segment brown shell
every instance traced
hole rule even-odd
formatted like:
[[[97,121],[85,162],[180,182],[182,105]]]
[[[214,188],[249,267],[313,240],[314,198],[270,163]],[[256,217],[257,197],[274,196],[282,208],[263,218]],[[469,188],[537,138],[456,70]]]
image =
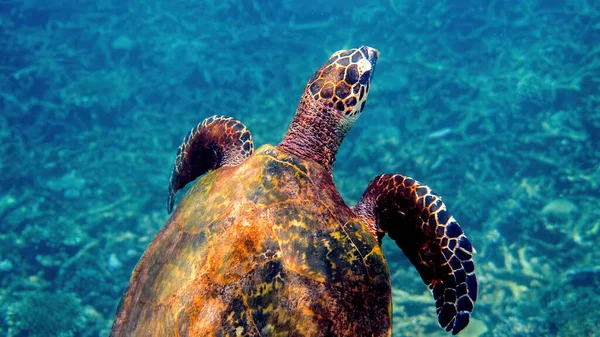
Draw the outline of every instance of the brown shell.
[[[345,204],[334,186],[329,173],[320,165],[282,153],[267,144],[238,166],[217,169],[201,177],[188,192],[167,224],[156,236],[135,269],[128,289],[119,307],[111,335],[119,336],[345,336],[387,336],[391,334],[391,291],[387,266],[382,252],[376,240],[366,227]]]

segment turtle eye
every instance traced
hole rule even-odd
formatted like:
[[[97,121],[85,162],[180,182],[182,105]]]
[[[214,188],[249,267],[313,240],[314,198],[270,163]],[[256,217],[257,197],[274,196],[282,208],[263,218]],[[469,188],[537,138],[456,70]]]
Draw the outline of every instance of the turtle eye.
[[[334,108],[342,114],[349,117],[354,116],[360,113],[364,107],[366,100],[375,64],[378,58],[379,52],[372,48],[364,46],[356,49],[344,50],[334,53],[326,63],[318,69],[308,83],[307,88],[310,92],[315,100],[320,101],[326,106]]]

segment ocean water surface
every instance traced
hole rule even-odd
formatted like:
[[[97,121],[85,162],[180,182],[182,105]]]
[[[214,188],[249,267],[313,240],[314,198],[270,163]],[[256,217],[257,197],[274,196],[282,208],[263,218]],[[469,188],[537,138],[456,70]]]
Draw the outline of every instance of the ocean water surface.
[[[480,289],[471,323],[461,336],[597,336],[600,330],[600,248],[600,2],[588,0],[407,1],[230,1],[0,0],[0,336],[107,336],[119,300],[143,251],[168,218],[165,205],[170,174],[178,146],[189,130],[210,115],[221,114],[241,120],[252,132],[256,146],[278,143],[285,134],[307,79],[334,51],[368,44],[381,52],[365,110],[339,150],[333,180],[348,204],[356,203],[373,177],[383,173],[401,173],[418,179],[438,192],[473,243]],[[393,336],[448,336],[438,325],[432,295],[395,243],[387,240],[383,243],[393,281],[394,323]]]

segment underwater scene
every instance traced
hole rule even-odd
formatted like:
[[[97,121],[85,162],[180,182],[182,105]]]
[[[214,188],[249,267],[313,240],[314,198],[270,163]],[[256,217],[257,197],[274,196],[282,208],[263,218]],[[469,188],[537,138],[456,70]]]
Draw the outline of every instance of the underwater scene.
[[[472,243],[479,290],[469,324],[458,336],[600,336],[600,2],[592,0],[423,0],[351,1],[111,0],[0,0],[0,336],[108,336],[120,301],[139,258],[169,218],[166,206],[171,172],[182,138],[207,117],[220,114],[240,120],[252,133],[255,149],[264,144],[278,144],[287,132],[308,79],[335,51],[369,45],[380,52],[365,109],[339,148],[333,171],[335,185],[348,205],[356,205],[372,179],[384,173],[399,173],[416,179],[437,192]],[[393,336],[427,337],[452,335],[439,326],[433,294],[396,243],[386,237],[382,243],[392,282]]]

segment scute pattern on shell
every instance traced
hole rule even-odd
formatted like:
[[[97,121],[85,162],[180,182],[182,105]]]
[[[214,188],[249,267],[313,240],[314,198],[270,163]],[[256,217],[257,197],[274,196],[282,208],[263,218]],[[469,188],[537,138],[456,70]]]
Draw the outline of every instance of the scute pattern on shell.
[[[271,146],[264,146],[240,165],[212,171],[200,178],[183,199],[169,222],[156,237],[138,265],[127,293],[122,302],[113,331],[113,336],[141,336],[174,334],[205,336],[356,336],[356,331],[364,331],[364,336],[387,336],[391,322],[391,311],[389,275],[383,254],[376,240],[343,202],[328,173],[322,166],[287,155]]]

